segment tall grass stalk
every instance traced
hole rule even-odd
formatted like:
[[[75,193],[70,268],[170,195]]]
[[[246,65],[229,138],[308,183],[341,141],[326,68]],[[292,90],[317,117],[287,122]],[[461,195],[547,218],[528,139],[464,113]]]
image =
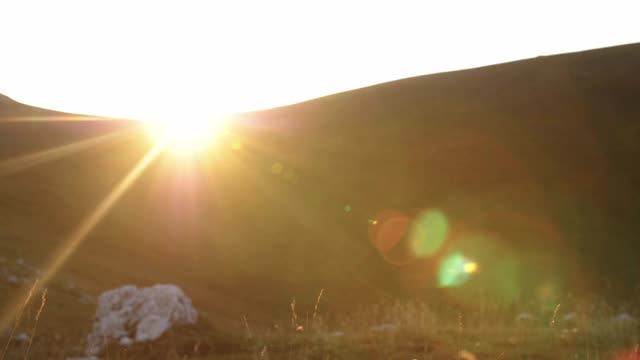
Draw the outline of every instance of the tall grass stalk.
[[[290,305],[291,311],[291,324],[293,329],[295,330],[297,326],[297,318],[298,318],[296,310],[296,300],[294,296]]]
[[[550,322],[550,327],[554,327],[556,320],[557,315],[559,311],[561,304],[559,303],[556,307],[553,313],[552,318]]]
[[[42,294],[40,307],[36,315],[35,322],[30,339],[25,355],[24,359],[27,360],[36,332],[39,319],[42,313],[46,303],[46,299],[47,289],[45,288]]]
[[[312,318],[314,321],[316,318],[316,317],[319,305],[320,302],[324,292],[324,289],[321,289],[318,296],[316,301]]]
[[[253,337],[252,331],[251,331],[246,314],[244,315],[243,316],[243,320],[245,328],[247,333],[247,337],[250,339],[254,338]]]
[[[38,280],[36,279],[31,287],[25,300],[17,315],[17,317],[6,344],[2,353],[0,356],[0,360],[4,360],[10,344],[20,323],[23,314],[25,309],[30,301],[30,300],[37,285]]]

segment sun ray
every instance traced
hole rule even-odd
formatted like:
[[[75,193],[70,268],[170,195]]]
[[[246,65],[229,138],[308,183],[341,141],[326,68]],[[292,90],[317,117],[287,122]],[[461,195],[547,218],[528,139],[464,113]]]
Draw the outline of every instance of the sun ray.
[[[36,291],[46,286],[49,281],[75,251],[87,236],[112,208],[157,156],[161,149],[155,145],[125,176],[106,196],[67,238],[49,263],[44,268],[43,276],[38,280]],[[0,328],[6,326],[20,309],[24,296],[19,296],[18,300],[0,320]]]
[[[0,162],[0,177],[9,176],[41,164],[74,154],[100,144],[124,138],[127,132],[125,131],[118,131],[118,132],[106,134],[49,149],[32,153],[27,155],[20,156],[8,159]]]

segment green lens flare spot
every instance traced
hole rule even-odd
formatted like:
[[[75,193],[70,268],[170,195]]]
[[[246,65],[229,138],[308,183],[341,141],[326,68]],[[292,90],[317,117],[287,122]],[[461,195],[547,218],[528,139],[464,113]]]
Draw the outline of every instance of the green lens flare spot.
[[[345,205],[343,209],[345,213],[350,213],[352,211],[352,207],[349,205]]]
[[[279,163],[274,163],[271,167],[271,171],[274,175],[278,175],[282,173],[283,169],[283,165]]]
[[[461,253],[455,253],[446,257],[441,263],[439,268],[438,279],[439,286],[444,287],[454,287],[462,285],[470,278],[471,274],[477,271],[478,267],[477,263],[468,260]]]
[[[409,239],[414,255],[421,257],[431,256],[441,249],[447,239],[449,228],[447,217],[441,210],[428,210],[420,214],[415,221],[410,231]]]

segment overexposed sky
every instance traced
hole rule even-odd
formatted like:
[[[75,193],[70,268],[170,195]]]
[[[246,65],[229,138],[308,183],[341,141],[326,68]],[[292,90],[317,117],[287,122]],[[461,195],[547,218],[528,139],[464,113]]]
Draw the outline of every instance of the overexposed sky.
[[[636,42],[640,42],[640,1],[541,1],[303,1],[216,1],[134,1],[65,1],[0,0],[0,93],[29,104],[69,112],[144,119],[176,119],[192,117],[212,117],[225,113],[278,106],[377,83],[413,76],[479,66],[525,58]]]

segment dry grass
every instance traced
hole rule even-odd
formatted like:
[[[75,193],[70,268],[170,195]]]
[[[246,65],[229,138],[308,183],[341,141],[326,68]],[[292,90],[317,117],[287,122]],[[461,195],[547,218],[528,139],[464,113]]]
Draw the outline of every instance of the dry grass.
[[[230,333],[220,329],[206,313],[201,314],[201,320],[197,325],[172,330],[154,343],[122,347],[116,344],[109,346],[103,355],[102,359],[168,359],[425,359],[558,359],[621,360],[640,359],[640,324],[633,318],[638,314],[628,308],[616,309],[602,301],[568,301],[551,308],[533,302],[507,306],[478,301],[480,305],[470,308],[439,302],[430,303],[412,300],[389,301],[360,307],[348,313],[332,313],[330,306],[320,306],[325,291],[321,291],[313,305],[303,306],[293,301],[289,304],[289,314],[281,313],[269,324],[250,321],[260,317],[250,312],[238,320],[240,332]],[[45,305],[52,298],[43,293],[30,332],[31,337],[28,343],[18,344],[10,341],[20,326],[16,322],[1,359],[55,359],[81,355],[84,344],[80,338],[54,341],[50,331],[35,337],[37,327]],[[627,321],[613,320],[623,309],[631,315]],[[24,302],[23,313],[28,308],[33,293]],[[47,324],[56,326],[63,332],[66,324]],[[517,316],[526,312],[529,317]],[[17,314],[17,321],[23,314]],[[30,324],[22,324],[23,329]]]
[[[29,353],[33,344],[33,340],[35,336],[37,328],[38,323],[40,319],[40,317],[44,309],[46,302],[46,298],[47,290],[46,287],[42,293],[41,300],[41,304],[36,315],[35,322],[32,330],[27,349],[25,353],[24,359],[27,360],[29,357]]]
[[[7,353],[16,333],[16,332],[20,325],[24,312],[27,307],[36,288],[38,280],[36,280],[33,284],[29,290],[25,299],[17,314],[15,314],[15,321],[12,327],[10,332],[5,346],[0,356],[0,360],[4,360]],[[44,293],[43,296],[43,305],[40,307],[44,306]]]
[[[550,314],[546,308],[528,304],[519,308],[493,305],[483,306],[484,310],[465,313],[450,306],[434,307],[426,303],[414,301],[395,301],[389,303],[364,307],[352,313],[336,315],[322,314],[313,309],[314,316],[308,319],[301,331],[299,323],[301,309],[291,303],[290,319],[267,326],[253,326],[244,340],[241,351],[228,354],[209,354],[206,359],[451,359],[588,359],[598,360],[639,359],[640,330],[636,321],[632,320],[620,322],[612,319],[618,313],[605,303],[594,303],[588,308],[577,305],[557,306]],[[518,314],[525,311],[531,314],[531,320],[526,322],[516,320]],[[280,323],[290,323],[296,325],[281,327]],[[245,326],[250,327],[244,318]]]
[[[247,354],[233,354],[236,359],[454,359],[591,359],[596,360],[639,359],[640,332],[636,321],[619,322],[612,319],[615,313],[596,304],[590,313],[582,312],[572,316],[573,308],[563,312],[558,305],[550,317],[541,310],[532,314],[533,320],[526,323],[516,322],[518,311],[501,309],[487,312],[466,314],[448,309],[435,309],[424,303],[410,301],[406,302],[397,301],[389,304],[367,307],[351,314],[344,314],[337,318],[330,319],[320,316],[312,318],[310,325],[303,332],[277,327],[254,328],[253,337],[247,339]],[[211,355],[210,359],[219,358]]]

